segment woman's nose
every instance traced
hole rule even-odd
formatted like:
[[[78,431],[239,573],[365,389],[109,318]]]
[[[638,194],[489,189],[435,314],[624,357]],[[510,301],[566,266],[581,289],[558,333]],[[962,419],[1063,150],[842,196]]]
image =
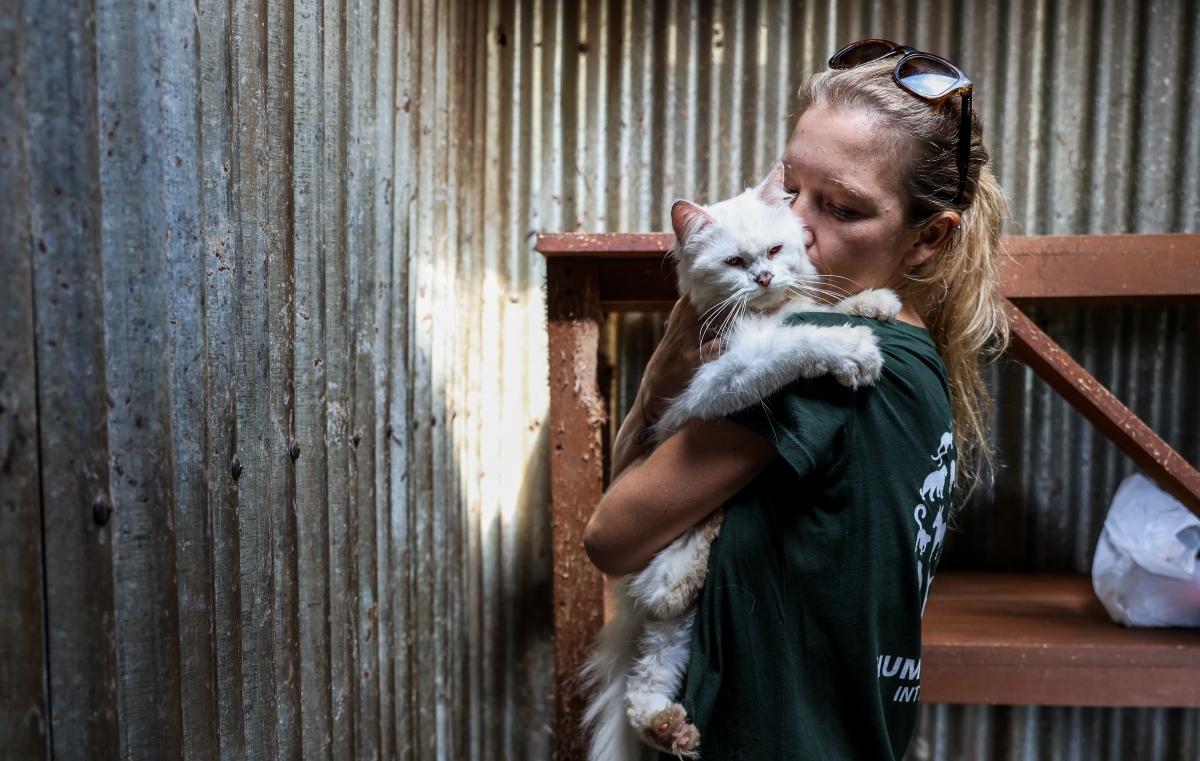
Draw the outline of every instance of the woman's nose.
[[[765,287],[769,285],[772,279],[772,273],[766,271],[762,271],[757,274],[755,278],[756,282],[761,286]]]

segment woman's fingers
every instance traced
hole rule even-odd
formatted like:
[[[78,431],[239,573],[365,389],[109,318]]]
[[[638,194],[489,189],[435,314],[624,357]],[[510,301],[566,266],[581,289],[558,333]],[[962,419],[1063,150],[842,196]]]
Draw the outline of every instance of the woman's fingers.
[[[699,334],[699,320],[695,310],[688,299],[684,297],[677,300],[673,307],[669,317],[664,338],[674,340],[685,337],[690,338]]]
[[[664,335],[651,357],[643,376],[642,387],[654,398],[670,398],[682,391],[691,377],[700,360],[700,341],[698,316],[687,298],[681,298],[673,306]]]
[[[723,341],[720,336],[709,339],[700,346],[699,357],[700,362],[706,362],[716,358],[723,352]]]

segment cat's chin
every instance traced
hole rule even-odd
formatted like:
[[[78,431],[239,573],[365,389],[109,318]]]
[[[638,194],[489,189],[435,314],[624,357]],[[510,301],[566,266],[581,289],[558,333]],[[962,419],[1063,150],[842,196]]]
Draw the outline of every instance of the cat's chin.
[[[772,314],[778,311],[788,302],[788,298],[786,294],[766,297],[751,301],[747,305],[751,311],[760,314]]]

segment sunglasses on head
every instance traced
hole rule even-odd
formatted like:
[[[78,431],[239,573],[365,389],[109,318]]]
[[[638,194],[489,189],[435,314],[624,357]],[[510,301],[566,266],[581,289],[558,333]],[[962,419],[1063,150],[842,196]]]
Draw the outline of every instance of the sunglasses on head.
[[[893,71],[893,79],[900,88],[921,99],[935,104],[960,92],[962,97],[956,150],[959,178],[955,203],[961,202],[965,193],[970,148],[971,126],[971,95],[973,84],[961,70],[944,58],[884,39],[865,39],[850,44],[833,55],[828,62],[831,69],[848,69],[896,55],[901,55]]]

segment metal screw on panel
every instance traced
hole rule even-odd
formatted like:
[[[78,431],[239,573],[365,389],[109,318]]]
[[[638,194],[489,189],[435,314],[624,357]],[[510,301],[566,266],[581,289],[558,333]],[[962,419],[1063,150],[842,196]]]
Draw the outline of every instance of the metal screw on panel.
[[[98,526],[104,526],[109,522],[113,508],[106,495],[101,495],[96,497],[92,505],[92,514],[94,522]]]

